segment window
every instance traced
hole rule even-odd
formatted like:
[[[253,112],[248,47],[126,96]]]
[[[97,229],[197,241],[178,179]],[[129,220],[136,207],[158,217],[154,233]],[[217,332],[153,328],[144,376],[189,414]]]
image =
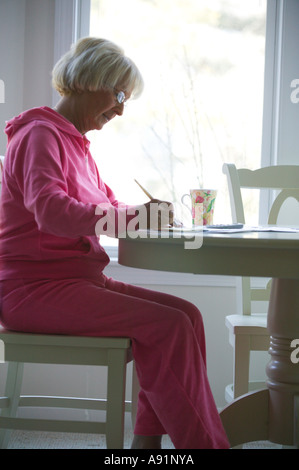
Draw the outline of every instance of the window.
[[[144,76],[145,88],[143,95],[138,100],[129,102],[122,118],[116,118],[100,132],[90,132],[91,150],[102,176],[115,192],[118,198],[128,203],[142,203],[147,199],[134,182],[134,177],[156,197],[175,202],[177,215],[185,221],[189,221],[189,215],[180,202],[181,196],[193,187],[206,187],[218,189],[215,211],[215,223],[231,221],[231,216],[225,178],[222,173],[222,164],[227,161],[251,168],[259,167],[261,162],[265,46],[266,0],[127,0],[123,2],[116,0],[91,0],[90,15],[90,34],[112,40],[124,48],[126,54],[134,60]]]

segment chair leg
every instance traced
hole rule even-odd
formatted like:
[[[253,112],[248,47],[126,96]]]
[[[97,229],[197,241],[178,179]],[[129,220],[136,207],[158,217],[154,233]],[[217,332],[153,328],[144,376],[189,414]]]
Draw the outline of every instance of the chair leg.
[[[246,335],[235,335],[234,360],[234,376],[233,380],[234,392],[234,399],[248,392],[249,380],[249,374],[250,352],[250,337]]]
[[[3,409],[1,413],[0,420],[0,448],[4,449],[7,447],[11,431],[12,430],[6,429],[1,429],[1,417],[15,417],[17,413],[22,384],[24,363],[10,362],[8,364],[7,376],[6,383],[5,396],[9,398],[9,406]]]
[[[135,364],[135,361],[133,361],[132,383],[132,406],[131,417],[133,430],[134,430],[136,422],[137,409],[138,403],[138,397],[140,389],[139,381],[137,375]]]
[[[120,349],[114,349],[108,351],[108,373],[107,396],[106,433],[106,443],[108,449],[123,449],[124,431],[125,394],[126,372],[126,350]]]

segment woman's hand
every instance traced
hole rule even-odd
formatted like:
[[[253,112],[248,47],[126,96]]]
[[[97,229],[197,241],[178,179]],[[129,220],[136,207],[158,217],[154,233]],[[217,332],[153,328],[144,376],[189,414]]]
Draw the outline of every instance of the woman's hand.
[[[168,227],[173,226],[174,220],[174,209],[173,204],[167,201],[163,201],[158,199],[153,199],[144,205],[146,209],[147,213],[147,228],[155,230],[160,229],[164,227]]]

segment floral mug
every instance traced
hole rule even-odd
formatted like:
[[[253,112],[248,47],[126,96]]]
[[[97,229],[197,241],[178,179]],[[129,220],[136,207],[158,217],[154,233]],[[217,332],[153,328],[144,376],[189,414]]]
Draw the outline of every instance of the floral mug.
[[[192,223],[193,227],[205,225],[209,225],[213,224],[213,219],[215,203],[216,196],[217,194],[217,190],[205,189],[190,189],[190,194],[184,194],[181,199],[181,202],[191,211],[192,217]],[[184,201],[186,197],[191,199],[191,206]]]

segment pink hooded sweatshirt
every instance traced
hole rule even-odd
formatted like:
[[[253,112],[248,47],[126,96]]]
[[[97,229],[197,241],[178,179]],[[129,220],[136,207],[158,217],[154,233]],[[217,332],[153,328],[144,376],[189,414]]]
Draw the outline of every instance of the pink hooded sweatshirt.
[[[0,198],[1,232],[1,264],[0,279],[51,279],[75,277],[97,278],[110,260],[96,235],[96,225],[106,212],[96,210],[97,206],[104,203],[115,216],[116,232],[119,211],[126,211],[128,207],[118,202],[110,188],[100,178],[96,165],[89,151],[89,140],[81,135],[74,125],[52,109],[47,107],[30,109],[8,122],[5,130],[8,137],[8,143],[3,175],[2,193]]]

